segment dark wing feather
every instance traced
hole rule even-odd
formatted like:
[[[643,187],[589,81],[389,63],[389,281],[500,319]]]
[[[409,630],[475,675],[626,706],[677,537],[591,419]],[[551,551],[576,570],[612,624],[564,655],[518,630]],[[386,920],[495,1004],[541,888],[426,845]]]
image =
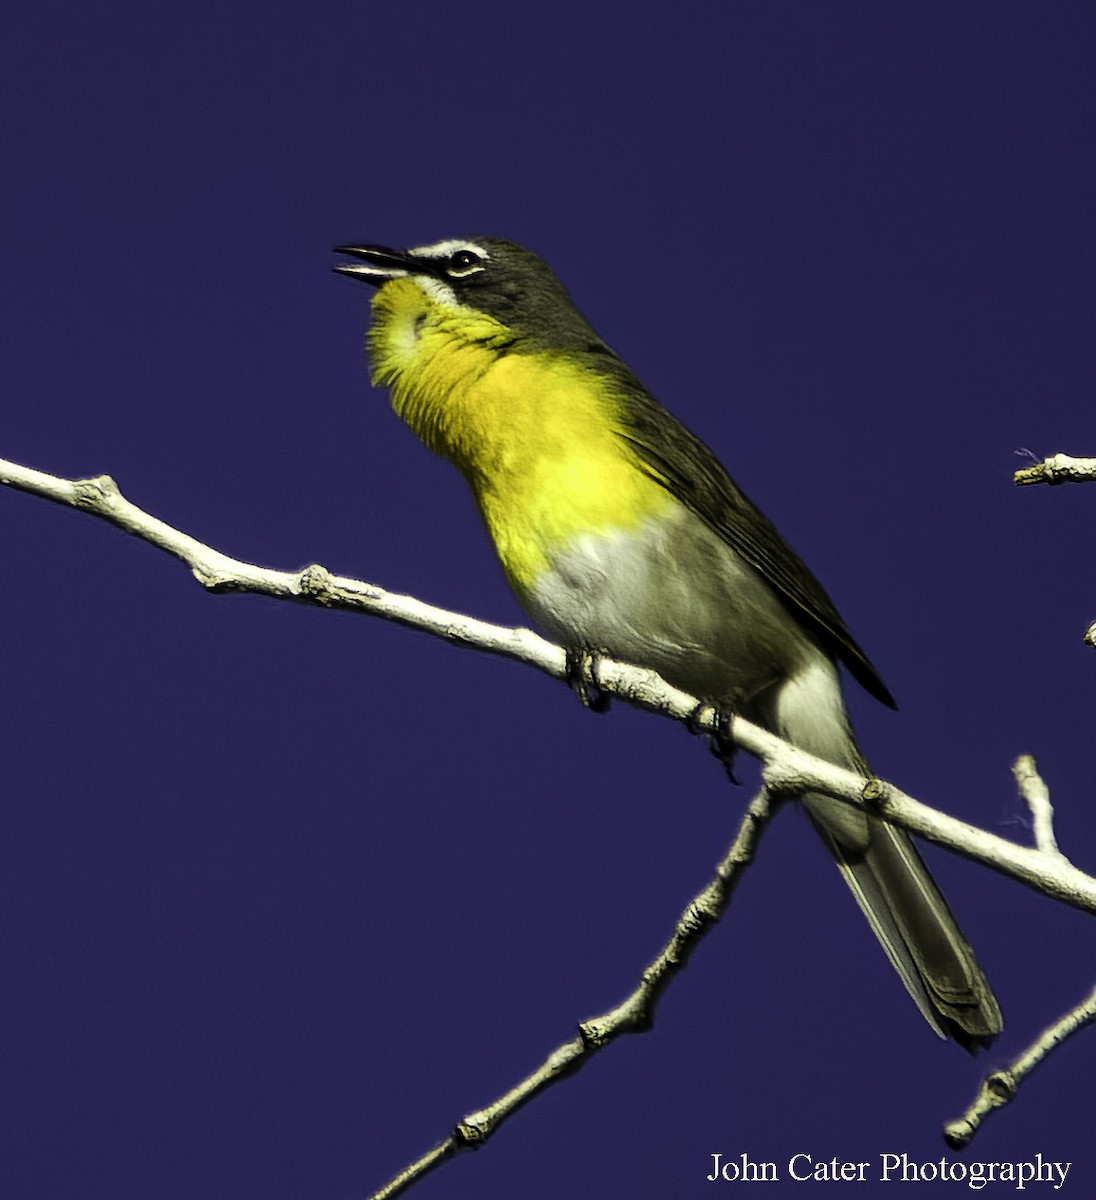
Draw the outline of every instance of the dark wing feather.
[[[645,470],[701,519],[765,578],[796,618],[812,631],[827,650],[845,664],[855,679],[872,695],[893,709],[897,705],[879,674],[852,637],[824,589],[764,515],[733,482],[710,449],[656,402],[622,363],[602,360],[600,366],[624,389],[624,426],[618,431],[638,457]]]

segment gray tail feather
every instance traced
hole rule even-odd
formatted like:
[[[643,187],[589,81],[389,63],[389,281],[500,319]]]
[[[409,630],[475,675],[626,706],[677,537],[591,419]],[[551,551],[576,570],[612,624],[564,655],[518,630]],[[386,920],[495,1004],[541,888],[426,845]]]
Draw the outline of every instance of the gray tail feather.
[[[970,1052],[989,1044],[1002,1027],[1001,1011],[971,948],[908,835],[864,811],[817,793],[802,797],[807,812],[832,853],[846,881],[905,986],[931,1026],[942,1036],[950,1036]],[[759,715],[792,743],[823,758],[869,777],[870,771],[856,743],[843,705],[836,667],[819,654],[783,683]]]
[[[905,986],[928,1022],[943,1037],[951,1037],[970,1053],[989,1045],[1002,1028],[1002,1017],[997,1001],[970,947],[940,891],[907,833],[869,816],[865,848],[855,850],[843,845],[828,818],[836,801],[822,796],[803,797],[812,821],[830,849],[846,881]]]

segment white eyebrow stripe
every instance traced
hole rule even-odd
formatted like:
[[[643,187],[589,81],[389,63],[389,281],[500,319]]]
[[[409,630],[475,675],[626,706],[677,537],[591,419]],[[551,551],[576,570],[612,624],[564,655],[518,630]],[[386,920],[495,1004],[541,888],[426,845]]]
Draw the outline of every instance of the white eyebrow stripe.
[[[436,243],[408,249],[407,254],[423,257],[446,257],[461,249],[469,249],[481,255],[484,259],[489,260],[490,256],[484,248],[475,243],[453,239],[448,239]]]

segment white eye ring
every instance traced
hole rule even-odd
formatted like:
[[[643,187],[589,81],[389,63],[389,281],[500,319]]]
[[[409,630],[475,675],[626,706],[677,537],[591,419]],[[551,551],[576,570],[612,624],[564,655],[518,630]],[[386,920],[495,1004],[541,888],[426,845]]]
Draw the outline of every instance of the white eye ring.
[[[446,274],[454,278],[461,278],[485,269],[482,257],[470,248],[464,247],[456,250],[451,254],[445,268]]]

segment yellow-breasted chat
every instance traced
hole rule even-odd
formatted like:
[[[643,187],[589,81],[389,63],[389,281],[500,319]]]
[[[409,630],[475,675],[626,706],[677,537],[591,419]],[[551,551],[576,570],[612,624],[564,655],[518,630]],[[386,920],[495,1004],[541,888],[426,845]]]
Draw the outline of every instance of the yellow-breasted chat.
[[[593,652],[652,668],[673,685],[754,721],[812,754],[861,773],[868,773],[845,711],[838,664],[885,705],[894,700],[819,583],[767,519],[733,482],[709,448],[669,413],[591,327],[547,264],[517,243],[494,237],[443,241],[403,251],[376,246],[337,246],[353,260],[334,269],[376,287],[367,344],[374,384],[388,388],[395,411],[430,448],[452,461],[467,479],[514,591],[534,621],[574,653]],[[820,793],[808,794],[802,803],[908,991],[933,1029],[971,1050],[986,1044],[1001,1030],[1001,1012],[973,952],[908,835]]]

